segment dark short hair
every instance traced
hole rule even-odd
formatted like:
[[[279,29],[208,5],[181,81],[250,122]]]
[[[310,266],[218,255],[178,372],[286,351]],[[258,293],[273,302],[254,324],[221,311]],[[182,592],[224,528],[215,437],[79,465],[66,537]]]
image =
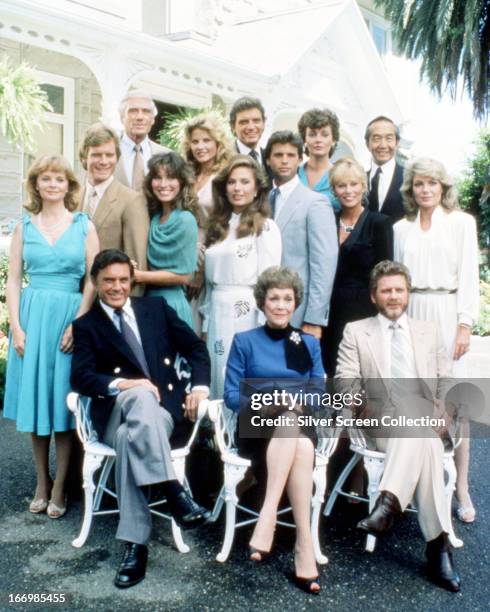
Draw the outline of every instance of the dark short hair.
[[[301,116],[298,125],[298,131],[303,141],[305,141],[307,128],[314,129],[319,129],[328,126],[330,127],[334,144],[330,151],[330,157],[332,156],[340,137],[340,131],[339,120],[336,113],[328,109],[319,109],[315,108],[307,111]]]
[[[405,277],[408,291],[411,292],[411,277],[408,269],[403,263],[388,260],[384,260],[377,263],[371,271],[369,281],[370,289],[371,293],[376,291],[379,279],[385,276],[396,276],[400,275]]]
[[[289,144],[293,145],[297,149],[300,160],[303,155],[303,142],[299,135],[289,130],[281,130],[273,133],[270,137],[267,143],[265,150],[265,160],[269,159],[272,152],[272,149],[275,144]]]
[[[368,144],[370,136],[370,128],[373,124],[377,122],[384,121],[392,124],[395,130],[396,141],[399,142],[401,137],[399,128],[392,119],[381,115],[373,119],[367,124],[365,132],[364,137],[366,144]]]
[[[97,254],[94,259],[90,272],[92,279],[96,279],[100,271],[113,264],[119,263],[129,265],[131,279],[134,275],[134,268],[128,255],[119,249],[104,249]]]
[[[265,110],[263,105],[260,99],[247,96],[243,96],[235,101],[230,111],[230,125],[233,131],[236,120],[237,114],[246,110],[257,109],[260,111],[263,120],[265,121]]]

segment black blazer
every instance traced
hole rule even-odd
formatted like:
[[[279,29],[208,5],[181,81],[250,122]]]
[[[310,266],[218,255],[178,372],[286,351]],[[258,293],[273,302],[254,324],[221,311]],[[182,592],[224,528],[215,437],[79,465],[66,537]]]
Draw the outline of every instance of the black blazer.
[[[400,190],[403,180],[404,168],[398,164],[396,164],[392,180],[381,209],[379,210],[377,197],[371,190],[368,194],[369,204],[369,209],[373,212],[378,212],[386,215],[390,217],[393,224],[405,216],[405,212],[401,195]],[[368,177],[368,185],[370,185],[370,171],[367,173]]]
[[[151,382],[158,387],[162,405],[172,416],[176,425],[184,422],[182,403],[184,398],[184,391],[189,379],[179,380],[173,364],[177,353],[186,358],[191,370],[191,385],[210,385],[210,360],[205,344],[161,297],[132,298],[131,303],[138,326],[150,374]],[[73,322],[74,345],[71,374],[71,385],[74,391],[92,398],[91,417],[93,425],[99,436],[102,437],[116,398],[108,394],[108,386],[116,378],[138,379],[146,378],[130,348],[97,300],[88,313]]]
[[[264,148],[260,148],[261,157],[262,163],[262,167],[265,173],[265,175],[268,180],[268,184],[271,185],[273,180],[272,172],[269,166],[267,165],[265,157],[265,150]],[[235,139],[235,148],[237,153],[240,153],[237,142]]]

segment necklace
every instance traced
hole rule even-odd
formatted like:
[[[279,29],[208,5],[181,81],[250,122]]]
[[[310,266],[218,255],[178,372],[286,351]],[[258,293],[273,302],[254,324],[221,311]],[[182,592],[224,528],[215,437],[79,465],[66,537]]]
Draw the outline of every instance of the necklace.
[[[339,220],[341,229],[346,233],[351,233],[353,230],[355,226],[355,223],[351,225],[345,225],[342,221],[341,219]]]
[[[39,225],[42,231],[49,233],[53,232],[55,230],[61,226],[65,221],[66,223],[66,214],[64,214],[62,218],[57,222],[49,226],[46,226],[42,220],[41,213],[40,213],[38,217]]]

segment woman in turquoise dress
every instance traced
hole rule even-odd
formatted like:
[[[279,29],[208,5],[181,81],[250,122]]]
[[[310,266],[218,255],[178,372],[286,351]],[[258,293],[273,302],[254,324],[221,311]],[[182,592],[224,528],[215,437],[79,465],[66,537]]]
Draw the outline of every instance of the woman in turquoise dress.
[[[148,271],[135,270],[135,282],[147,284],[147,295],[163,296],[180,318],[193,328],[193,320],[191,307],[185,295],[184,287],[197,267],[197,246],[198,234],[197,213],[197,198],[195,194],[192,170],[178,154],[170,152],[154,155],[148,162],[148,173],[145,179],[144,190],[151,219],[147,255],[149,267]]]
[[[28,509],[33,513],[47,512],[51,518],[58,518],[65,513],[65,483],[71,447],[73,423],[66,405],[66,397],[70,390],[69,382],[71,362],[72,339],[71,322],[88,310],[94,295],[88,272],[99,246],[95,229],[85,214],[75,212],[79,185],[68,163],[62,157],[46,156],[37,160],[29,170],[27,181],[28,203],[25,208],[32,216],[25,215],[14,231],[11,244],[6,295],[9,314],[10,336],[4,406],[4,417],[16,420],[17,430],[31,433],[37,477],[37,488]],[[52,431],[55,439],[57,463],[55,481],[51,479],[49,472],[49,448]],[[29,284],[22,290],[22,272],[28,273]],[[80,291],[81,280],[86,277],[83,295]]]
[[[339,139],[339,121],[337,116],[334,112],[327,109],[312,109],[302,114],[298,124],[298,130],[305,145],[305,152],[309,158],[298,170],[298,176],[302,183],[314,191],[321,193],[327,197],[337,213],[341,210],[340,204],[334,194],[329,181],[329,172],[332,166],[330,159],[334,152]]]

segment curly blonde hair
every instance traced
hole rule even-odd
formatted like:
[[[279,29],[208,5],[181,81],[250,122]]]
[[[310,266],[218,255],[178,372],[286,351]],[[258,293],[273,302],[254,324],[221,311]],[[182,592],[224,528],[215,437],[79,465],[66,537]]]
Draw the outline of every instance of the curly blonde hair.
[[[192,132],[196,129],[200,129],[205,130],[216,143],[217,147],[217,152],[212,170],[213,174],[222,170],[230,160],[234,153],[233,151],[231,138],[224,120],[220,119],[219,115],[211,113],[203,113],[194,117],[187,121],[184,127],[184,136],[181,146],[181,150],[184,158],[193,165],[195,173],[198,174],[200,170],[200,164],[194,157],[191,150]]]
[[[28,202],[23,206],[27,211],[33,214],[37,214],[41,212],[43,204],[42,199],[37,188],[37,181],[39,176],[45,172],[58,172],[64,174],[68,183],[68,190],[65,196],[64,201],[65,208],[71,212],[75,211],[78,207],[79,201],[77,196],[80,190],[80,185],[70,165],[66,159],[61,156],[42,156],[35,160],[29,169],[26,181],[26,189],[28,197]]]
[[[212,185],[213,199],[213,208],[209,217],[205,243],[207,247],[217,242],[224,240],[228,233],[232,211],[232,207],[227,198],[226,188],[230,176],[235,169],[242,167],[250,169],[254,177],[257,194],[253,202],[247,206],[241,215],[240,221],[237,231],[237,237],[242,238],[253,234],[260,235],[267,219],[270,215],[270,208],[268,200],[268,187],[266,178],[262,169],[257,162],[247,155],[236,155],[219,173],[215,178]]]
[[[364,194],[367,190],[367,176],[365,170],[358,161],[351,157],[342,157],[335,162],[329,173],[329,181],[332,188],[335,192],[335,185],[349,177],[359,181],[362,185]]]
[[[418,211],[418,207],[413,194],[413,182],[415,175],[431,178],[440,182],[442,189],[442,193],[441,204],[448,212],[458,208],[458,202],[457,193],[452,180],[442,163],[430,158],[417,158],[409,163],[405,169],[403,183],[400,189],[404,203],[407,219],[412,220],[416,218]]]

